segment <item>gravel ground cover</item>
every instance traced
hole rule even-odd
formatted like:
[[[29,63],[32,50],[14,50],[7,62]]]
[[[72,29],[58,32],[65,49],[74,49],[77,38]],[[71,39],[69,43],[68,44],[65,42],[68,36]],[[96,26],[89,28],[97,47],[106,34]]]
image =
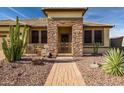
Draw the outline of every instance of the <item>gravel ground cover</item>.
[[[86,85],[91,86],[123,86],[124,84],[124,76],[120,77],[119,76],[115,76],[104,73],[104,71],[100,68],[102,67],[95,68],[91,68],[90,66],[94,61],[94,57],[90,56],[85,56],[80,59],[81,60],[76,61],[76,63],[85,81]],[[95,57],[95,62],[100,63],[104,62],[103,61],[103,57],[101,56],[97,56],[99,57]]]
[[[3,85],[11,86],[9,85],[14,86],[43,86],[46,80],[53,65],[53,63],[46,62],[46,63],[41,65],[27,64],[15,63],[11,63],[0,61],[0,83],[1,87]]]

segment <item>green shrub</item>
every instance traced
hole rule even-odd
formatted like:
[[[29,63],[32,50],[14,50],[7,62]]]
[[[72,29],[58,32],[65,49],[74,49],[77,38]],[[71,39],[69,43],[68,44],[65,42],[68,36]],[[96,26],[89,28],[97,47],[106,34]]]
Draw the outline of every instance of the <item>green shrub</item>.
[[[106,73],[117,76],[121,76],[124,75],[124,60],[123,51],[120,51],[120,49],[114,49],[116,48],[112,49],[112,48],[108,50],[108,52],[107,50],[104,56],[104,61],[105,61],[103,65],[103,69]]]
[[[20,36],[20,28],[19,19],[17,16],[16,21],[16,26],[14,27],[15,26],[10,26],[10,44],[7,44],[7,42],[5,38],[3,38],[2,47],[4,54],[7,60],[11,62],[14,61],[20,60],[22,55],[23,55],[25,48],[27,44],[27,39],[28,35],[29,27],[25,26],[22,36]]]
[[[99,50],[100,43],[93,43],[93,54],[98,54],[98,48]]]

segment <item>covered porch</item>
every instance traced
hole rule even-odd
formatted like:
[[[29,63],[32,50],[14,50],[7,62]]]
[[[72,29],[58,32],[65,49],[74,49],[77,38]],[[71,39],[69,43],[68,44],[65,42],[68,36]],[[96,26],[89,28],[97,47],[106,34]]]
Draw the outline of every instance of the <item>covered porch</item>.
[[[82,38],[83,36],[82,31],[83,33],[82,28],[82,24],[80,27],[81,27],[81,30],[78,31],[81,31],[80,35],[75,36],[76,34],[75,30],[77,29],[72,24],[68,24],[69,22],[67,24],[63,25],[62,24],[55,26],[57,27],[56,32],[55,30],[53,35],[53,33],[50,29],[49,31],[49,26],[45,28],[31,28],[29,32],[29,36],[28,41],[29,42],[27,48],[28,46],[27,52],[30,53],[35,53],[39,55],[42,55],[43,52],[47,52],[47,56],[50,52],[54,57],[61,56],[74,56],[75,51],[79,51],[80,50],[74,48],[79,48],[79,47],[79,45],[82,51],[82,47],[83,45],[82,41],[83,42]],[[82,43],[79,44],[78,40]],[[74,45],[78,44],[77,47]],[[80,39],[78,39],[80,37],[78,36],[81,36]],[[82,54],[83,52],[80,53]],[[64,23],[66,23],[65,21]],[[55,52],[56,50],[56,54]]]

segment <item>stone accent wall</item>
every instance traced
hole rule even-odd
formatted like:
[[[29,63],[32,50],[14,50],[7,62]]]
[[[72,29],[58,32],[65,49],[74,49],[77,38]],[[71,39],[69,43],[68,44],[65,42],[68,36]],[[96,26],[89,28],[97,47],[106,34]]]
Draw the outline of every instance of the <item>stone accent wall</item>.
[[[83,37],[82,39],[83,35],[83,29],[82,25],[83,27],[83,22],[82,18],[48,18],[48,28],[47,26],[48,34],[48,39],[49,51],[55,56],[57,56],[58,50],[57,44],[58,42],[58,27],[65,27],[69,26],[72,27],[72,50],[73,56],[82,56],[83,50],[83,46],[82,48],[83,44],[83,39],[82,41]]]
[[[57,55],[57,46],[58,38],[57,34],[58,36],[58,31],[57,26],[54,21],[53,19],[48,19],[48,23],[47,30],[48,34],[47,32],[48,36],[48,40],[49,52],[53,54],[52,55],[56,57]]]
[[[82,20],[79,20],[75,21],[75,23],[72,27],[72,38],[73,48],[73,52],[74,56],[82,56],[83,52],[83,26],[82,22],[83,24]]]

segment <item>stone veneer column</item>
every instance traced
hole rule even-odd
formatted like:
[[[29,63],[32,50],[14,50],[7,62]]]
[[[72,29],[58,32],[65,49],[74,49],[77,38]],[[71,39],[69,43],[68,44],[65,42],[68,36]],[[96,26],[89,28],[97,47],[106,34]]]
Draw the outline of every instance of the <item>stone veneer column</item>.
[[[58,38],[58,26],[66,27],[67,26],[71,26],[72,28],[72,50],[73,56],[82,56],[83,52],[83,37],[82,39],[83,35],[83,23],[82,18],[55,18],[51,19],[53,18],[48,18],[48,28],[47,26],[48,34],[48,38],[49,52],[51,52],[56,58],[58,51],[58,46],[57,48]]]
[[[48,34],[48,42],[49,50],[48,50],[51,54],[52,52],[52,54],[55,58],[57,55],[57,49],[58,35],[57,37],[58,31],[57,33],[58,29],[57,31],[57,26],[54,21],[53,19],[49,18],[48,19],[48,24],[47,28]]]
[[[75,20],[75,22],[72,27],[72,37],[73,51],[73,55],[76,56],[82,56],[83,54],[83,23],[82,19],[79,19]]]

